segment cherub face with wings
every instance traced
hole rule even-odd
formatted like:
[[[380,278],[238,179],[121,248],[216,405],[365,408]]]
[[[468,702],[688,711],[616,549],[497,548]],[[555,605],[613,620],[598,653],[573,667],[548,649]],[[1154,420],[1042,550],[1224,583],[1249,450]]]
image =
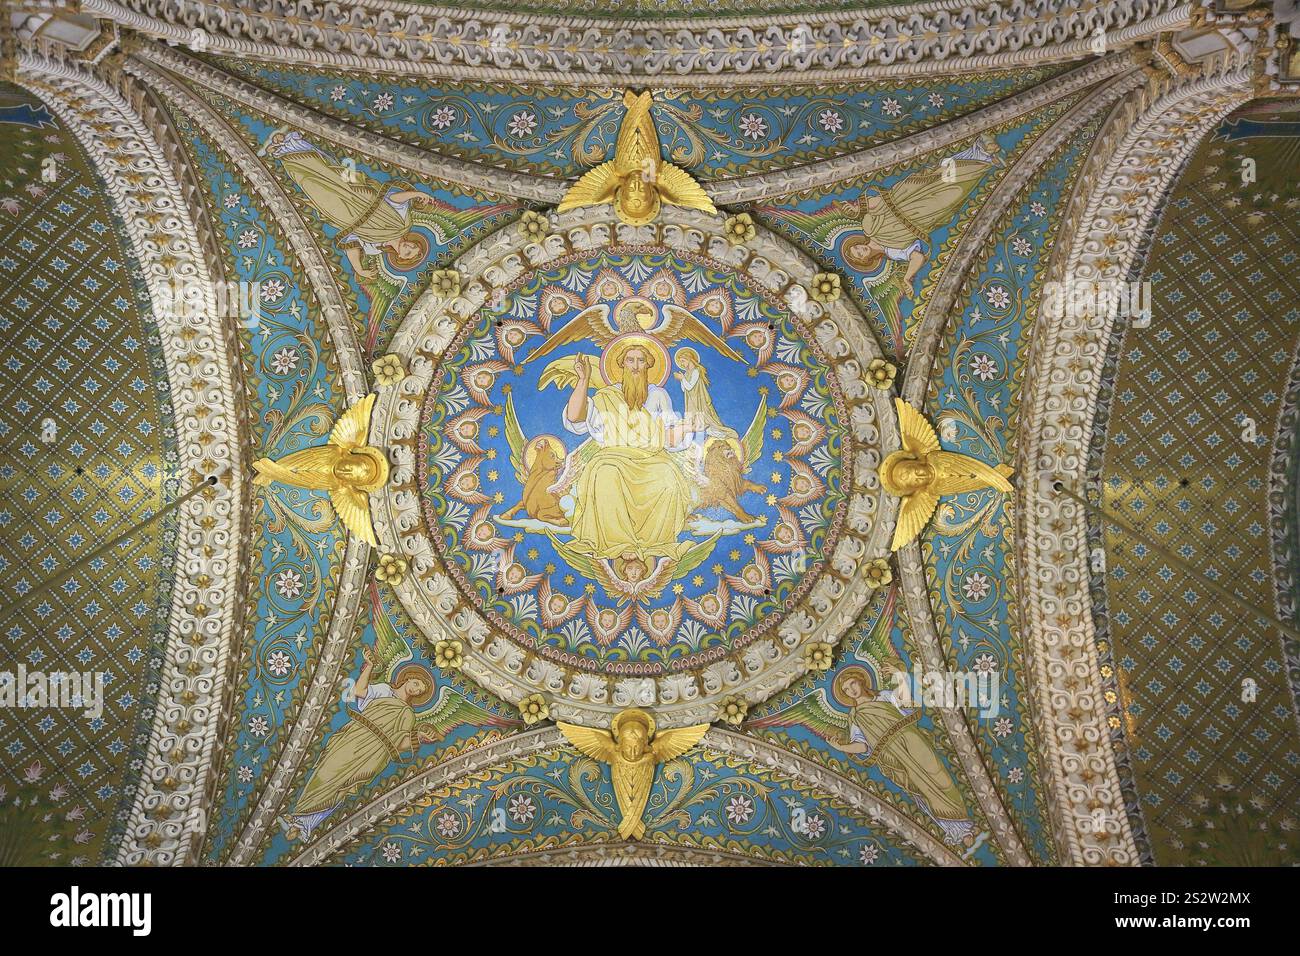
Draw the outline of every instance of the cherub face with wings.
[[[889,456],[892,461],[887,460],[882,470],[882,481],[891,494],[906,495],[927,488],[934,479],[934,468],[927,462],[910,456],[904,452],[896,452]]]

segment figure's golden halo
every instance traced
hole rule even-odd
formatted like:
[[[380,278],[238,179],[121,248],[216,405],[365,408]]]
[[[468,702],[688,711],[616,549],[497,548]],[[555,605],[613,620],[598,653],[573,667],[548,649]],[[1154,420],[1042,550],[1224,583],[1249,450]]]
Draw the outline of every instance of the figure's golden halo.
[[[643,349],[649,359],[649,365],[647,371],[647,381],[652,384],[662,386],[667,379],[669,370],[669,358],[666,348],[657,338],[638,332],[620,334],[604,350],[601,360],[601,373],[605,380],[611,384],[621,384],[623,373],[621,362],[624,355],[628,350],[635,347]]]
[[[874,685],[870,672],[866,667],[854,664],[846,667],[836,676],[832,683],[832,696],[839,705],[851,708],[855,702],[848,699],[844,692],[844,685],[850,679],[860,680],[865,690],[872,690]]]
[[[411,677],[418,677],[423,680],[426,688],[422,694],[415,698],[411,698],[408,702],[412,708],[418,708],[428,703],[432,698],[434,691],[434,682],[431,672],[425,667],[418,664],[409,664],[400,669],[394,676],[392,683],[392,687],[398,687]]]
[[[557,436],[548,434],[534,436],[525,446],[523,456],[525,469],[531,471],[534,462],[540,445],[544,443],[549,445],[561,461],[566,457],[567,451],[563,443]]]
[[[653,737],[655,733],[655,721],[651,714],[637,708],[629,708],[616,715],[611,722],[611,730],[615,739],[619,738],[625,723],[640,722],[645,728],[647,737]]]

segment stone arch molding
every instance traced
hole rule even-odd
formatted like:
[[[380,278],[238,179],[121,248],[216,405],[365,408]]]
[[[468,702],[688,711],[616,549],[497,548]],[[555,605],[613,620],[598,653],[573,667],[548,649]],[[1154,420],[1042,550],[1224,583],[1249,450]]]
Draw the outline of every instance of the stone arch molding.
[[[1040,320],[1031,346],[1018,456],[1028,480],[1021,485],[1017,499],[1020,588],[1026,632],[1027,666],[1035,692],[1047,785],[1055,792],[1048,802],[1059,847],[1072,863],[1134,865],[1140,862],[1129,826],[1110,737],[1092,615],[1085,513],[1071,498],[1053,492],[1052,481],[1083,489],[1106,348],[1116,316],[1113,304],[1110,311]],[[1112,114],[1079,179],[1084,188],[1073,197],[1046,281],[1120,282],[1129,279],[1143,237],[1154,227],[1156,213],[1185,161],[1210,129],[1251,95],[1249,50],[1217,56],[1177,79],[1156,79]]]
[[[482,687],[512,704],[539,692],[547,698],[552,718],[601,727],[620,709],[636,705],[652,707],[662,727],[715,721],[721,700],[739,695],[750,705],[767,699],[807,672],[804,654],[807,644],[834,643],[853,625],[869,600],[871,587],[863,572],[873,558],[885,557],[898,503],[883,499],[875,473],[885,444],[898,447],[897,424],[888,393],[867,385],[865,367],[882,352],[863,319],[843,296],[824,306],[804,298],[817,270],[812,260],[761,227],[751,242],[734,245],[723,233],[722,217],[666,206],[657,223],[636,227],[621,224],[607,205],[552,215],[550,235],[534,242],[517,227],[507,227],[472,246],[455,263],[461,290],[454,298],[442,298],[432,287],[415,303],[394,338],[391,352],[402,357],[406,377],[397,385],[381,389],[372,420],[370,442],[388,449],[394,470],[389,486],[375,496],[374,522],[382,550],[407,557],[411,569],[395,587],[401,603],[428,641],[461,640],[464,651],[463,672]],[[840,451],[849,486],[841,503],[839,533],[828,560],[806,572],[813,582],[763,635],[729,650],[725,657],[652,677],[621,676],[558,661],[505,632],[458,589],[424,521],[415,459],[422,412],[450,345],[489,302],[523,278],[562,261],[596,257],[607,250],[685,253],[729,272],[772,301],[800,301],[806,337],[825,357],[840,400],[847,446]]]

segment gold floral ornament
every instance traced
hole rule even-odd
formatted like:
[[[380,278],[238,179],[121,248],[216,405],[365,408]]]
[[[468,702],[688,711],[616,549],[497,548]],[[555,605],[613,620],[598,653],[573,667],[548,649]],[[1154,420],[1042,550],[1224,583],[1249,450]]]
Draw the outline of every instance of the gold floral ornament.
[[[622,98],[626,111],[616,142],[614,157],[584,174],[569,190],[556,209],[560,212],[579,207],[612,203],[620,221],[632,225],[644,225],[657,219],[663,203],[701,210],[715,215],[717,211],[708,195],[688,172],[663,160],[657,132],[651,114],[652,96],[648,91],[637,95],[628,89]]]
[[[611,779],[622,818],[618,834],[626,840],[638,840],[644,835],[645,827],[642,817],[659,764],[680,756],[694,747],[709,729],[709,724],[701,724],[655,733],[655,721],[649,713],[636,708],[628,708],[612,718],[610,731],[557,722],[557,726],[573,746],[586,755],[611,766]]]
[[[279,459],[261,458],[253,462],[255,472],[254,485],[265,486],[273,482],[305,489],[327,491],[338,518],[348,530],[373,547],[377,544],[370,513],[369,493],[383,488],[389,477],[389,464],[383,452],[367,444],[371,415],[376,396],[371,394],[362,399],[345,412],[332,427],[327,444],[294,452]]]
[[[841,280],[839,274],[823,272],[816,274],[813,278],[810,292],[813,299],[826,305],[839,299],[841,294]]]
[[[406,374],[402,359],[398,354],[388,353],[374,360],[371,367],[376,381],[380,386],[389,386],[396,385],[404,379]]]
[[[535,693],[525,697],[519,702],[518,707],[525,724],[531,726],[549,718],[549,705],[544,695],[540,693]]]
[[[459,295],[461,286],[461,278],[459,272],[453,268],[434,271],[431,276],[430,287],[439,295],[445,298],[451,298]]]
[[[1010,494],[1014,490],[1008,479],[1014,471],[1005,465],[990,466],[966,455],[942,450],[933,427],[915,408],[896,397],[903,449],[888,455],[878,470],[881,483],[887,492],[903,498],[898,521],[891,546],[891,551],[896,551],[917,537],[936,509],[940,497],[990,488]]]
[[[882,390],[886,390],[892,387],[895,381],[897,373],[897,367],[883,358],[876,358],[869,363],[866,369],[866,380],[872,387]]]
[[[406,559],[398,555],[390,554],[382,554],[379,559],[375,573],[376,579],[382,583],[390,585],[396,585],[402,580],[408,570],[408,563]]]
[[[447,670],[459,669],[463,663],[463,644],[458,640],[450,639],[436,641],[434,658],[437,666],[442,669]]]
[[[518,224],[520,230],[524,236],[536,242],[546,237],[551,231],[550,219],[544,214],[531,210],[524,212]]]
[[[828,643],[817,642],[807,645],[804,652],[804,661],[809,671],[822,672],[829,670],[833,660],[833,647]]]
[[[739,213],[728,217],[724,223],[724,234],[732,243],[740,243],[752,241],[756,235],[756,227],[750,213]]]
[[[746,718],[748,710],[748,706],[744,698],[738,695],[732,695],[723,700],[719,708],[718,719],[731,726],[740,726]]]
[[[876,590],[889,585],[893,579],[892,572],[889,563],[886,559],[880,558],[870,562],[863,568],[863,574],[870,589]]]

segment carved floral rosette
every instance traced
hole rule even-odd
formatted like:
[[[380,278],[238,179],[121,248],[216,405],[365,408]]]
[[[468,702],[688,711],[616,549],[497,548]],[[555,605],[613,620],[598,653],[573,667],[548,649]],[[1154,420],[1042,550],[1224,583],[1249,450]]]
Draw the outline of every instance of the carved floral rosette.
[[[666,206],[657,222],[636,228],[619,222],[608,205],[551,216],[551,232],[536,242],[516,226],[506,227],[467,250],[454,264],[461,278],[459,294],[447,299],[431,288],[415,303],[394,338],[391,352],[401,356],[407,375],[398,385],[382,389],[373,414],[370,441],[388,452],[393,469],[388,487],[373,497],[373,520],[382,551],[406,555],[411,569],[395,586],[402,605],[427,640],[459,639],[464,649],[463,673],[490,692],[513,704],[538,692],[547,698],[551,718],[602,727],[616,711],[632,705],[652,707],[661,728],[715,720],[722,699],[739,695],[752,704],[769,698],[806,673],[805,651],[808,644],[835,643],[852,627],[869,599],[870,587],[862,572],[870,560],[887,555],[898,502],[883,498],[875,472],[884,454],[898,446],[898,430],[889,392],[870,387],[863,375],[869,362],[883,355],[862,317],[844,296],[822,305],[806,294],[818,269],[813,261],[764,228],[744,246],[726,239],[722,217]],[[808,569],[802,586],[755,640],[735,642],[724,657],[647,676],[613,673],[545,655],[496,626],[457,586],[428,528],[416,458],[423,411],[450,347],[487,307],[534,274],[573,259],[628,252],[685,255],[732,275],[757,293],[800,315],[799,325],[823,362],[846,427],[840,453],[849,484],[836,509],[837,532],[827,559]]]

